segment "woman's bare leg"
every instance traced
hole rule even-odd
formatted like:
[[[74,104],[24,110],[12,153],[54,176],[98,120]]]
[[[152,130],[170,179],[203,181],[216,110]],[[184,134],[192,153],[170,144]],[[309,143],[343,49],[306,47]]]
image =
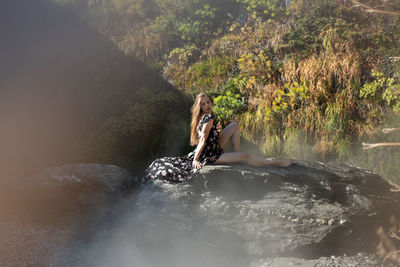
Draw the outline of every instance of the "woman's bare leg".
[[[253,166],[263,166],[270,165],[282,167],[286,167],[291,165],[293,163],[289,160],[259,160],[254,158],[250,155],[248,153],[240,152],[226,152],[228,153],[224,153],[217,159],[216,164],[237,163],[241,163]]]
[[[231,139],[232,141],[234,152],[239,152],[240,150],[240,132],[239,125],[235,122],[231,122],[228,126],[224,128],[220,134],[219,143],[220,147],[224,150],[225,148],[228,144]]]

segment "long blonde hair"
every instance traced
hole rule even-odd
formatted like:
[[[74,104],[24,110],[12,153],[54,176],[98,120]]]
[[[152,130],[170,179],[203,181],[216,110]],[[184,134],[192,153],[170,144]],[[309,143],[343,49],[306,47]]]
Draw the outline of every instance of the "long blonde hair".
[[[199,93],[196,97],[195,101],[191,109],[192,116],[191,127],[191,133],[190,144],[193,146],[197,145],[198,143],[197,127],[200,119],[202,115],[201,108],[200,106],[202,98],[207,97],[209,98],[212,104],[213,104],[213,100],[210,96],[205,93]]]

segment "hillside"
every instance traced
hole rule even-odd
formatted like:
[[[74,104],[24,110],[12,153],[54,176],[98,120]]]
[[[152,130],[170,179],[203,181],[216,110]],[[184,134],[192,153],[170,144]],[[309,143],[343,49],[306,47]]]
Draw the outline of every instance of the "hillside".
[[[2,32],[0,74],[0,120],[1,124],[0,141],[0,168],[3,173],[29,173],[51,165],[69,162],[96,162],[120,164],[130,169],[150,160],[153,153],[157,153],[166,147],[166,143],[171,143],[166,132],[176,131],[164,123],[169,120],[186,121],[183,110],[187,110],[189,101],[184,95],[175,89],[157,73],[147,68],[143,62],[133,56],[126,55],[74,13],[49,1],[6,1],[1,3],[0,12],[0,32]],[[183,148],[177,139],[175,151]]]

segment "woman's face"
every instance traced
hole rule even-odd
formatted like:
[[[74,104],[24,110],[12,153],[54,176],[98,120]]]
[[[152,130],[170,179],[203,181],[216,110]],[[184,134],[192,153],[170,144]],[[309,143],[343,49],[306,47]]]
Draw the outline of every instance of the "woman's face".
[[[212,108],[213,106],[211,100],[207,97],[202,97],[200,104],[200,108],[202,113],[210,114],[212,112]]]

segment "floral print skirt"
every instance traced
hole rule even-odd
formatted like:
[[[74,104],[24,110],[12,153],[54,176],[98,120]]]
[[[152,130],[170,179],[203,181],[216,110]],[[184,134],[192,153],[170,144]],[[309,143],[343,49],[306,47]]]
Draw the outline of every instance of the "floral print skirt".
[[[151,180],[159,179],[175,183],[180,183],[188,181],[197,170],[192,167],[192,163],[194,158],[194,151],[185,156],[179,157],[167,157],[159,158],[153,161],[150,165],[145,171],[145,174],[141,182],[145,183]],[[203,165],[215,162],[223,152],[221,149],[218,154],[211,157],[207,157],[208,153],[202,153],[199,160]]]

